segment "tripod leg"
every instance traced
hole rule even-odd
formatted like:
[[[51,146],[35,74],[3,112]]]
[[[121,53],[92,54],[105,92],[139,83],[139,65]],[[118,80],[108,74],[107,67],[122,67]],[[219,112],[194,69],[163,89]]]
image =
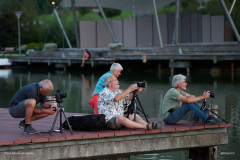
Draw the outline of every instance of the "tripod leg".
[[[134,103],[134,120],[136,123],[136,103]]]
[[[54,128],[58,115],[60,111],[58,110],[54,119],[54,121],[50,131],[49,132],[51,136],[52,133]]]
[[[62,133],[62,117],[63,109],[61,107],[60,116],[60,133]]]
[[[199,118],[197,117],[193,123],[193,126],[198,122]]]
[[[68,126],[71,133],[72,135],[73,133],[72,129],[67,118],[64,111],[62,112],[64,116],[66,121],[67,121]],[[61,126],[60,127],[62,127],[62,123]],[[62,129],[63,128],[61,128],[61,129]]]
[[[206,109],[215,115],[223,121],[228,124],[228,122],[217,114],[213,111],[210,109],[206,107]]]
[[[148,123],[149,123],[148,119],[144,111],[139,99],[138,100],[138,96],[137,98],[138,102],[141,108],[142,112],[144,115],[147,122]]]

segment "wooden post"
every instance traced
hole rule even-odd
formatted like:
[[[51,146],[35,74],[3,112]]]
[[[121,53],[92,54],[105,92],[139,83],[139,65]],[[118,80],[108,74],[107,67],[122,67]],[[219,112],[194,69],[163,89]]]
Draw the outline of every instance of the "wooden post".
[[[171,72],[173,75],[174,72],[174,68],[172,66],[171,68]]]
[[[232,61],[231,66],[231,79],[233,83],[234,81],[234,63]]]
[[[190,72],[190,67],[188,67],[186,69],[188,75]]]
[[[232,61],[231,66],[231,72],[235,73],[234,72],[234,63]]]
[[[158,72],[161,72],[161,63],[158,63]]]

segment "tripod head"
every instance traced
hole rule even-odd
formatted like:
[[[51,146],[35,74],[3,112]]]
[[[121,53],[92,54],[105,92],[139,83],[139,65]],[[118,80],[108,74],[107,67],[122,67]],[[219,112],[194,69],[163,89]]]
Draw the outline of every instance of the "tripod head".
[[[66,98],[67,96],[67,94],[65,93],[61,93],[60,89],[59,91],[58,89],[56,95],[55,93],[56,102],[59,103],[59,104],[63,102],[62,98]]]
[[[138,89],[136,89],[132,92],[133,94],[133,99],[131,100],[135,100],[134,99],[137,95],[137,93]]]

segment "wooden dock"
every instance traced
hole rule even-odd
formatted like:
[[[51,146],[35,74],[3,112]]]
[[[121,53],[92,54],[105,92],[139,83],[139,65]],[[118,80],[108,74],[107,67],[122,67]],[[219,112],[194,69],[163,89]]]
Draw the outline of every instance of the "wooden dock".
[[[18,128],[18,123],[23,119],[15,119],[10,116],[7,108],[0,108],[0,136],[0,159],[3,160],[13,159],[24,160],[33,159],[37,160],[58,159],[68,159],[72,158],[85,159],[108,159],[129,160],[130,155],[171,151],[182,150],[189,150],[189,155],[193,160],[197,150],[201,149],[204,154],[202,154],[204,160],[209,159],[211,150],[216,155],[216,151],[213,146],[223,145],[228,144],[228,136],[226,127],[230,127],[233,125],[231,124],[220,123],[215,125],[205,125],[199,121],[194,127],[191,121],[186,121],[182,120],[175,125],[165,125],[160,129],[149,130],[139,129],[132,129],[124,128],[116,130],[105,130],[88,132],[86,131],[74,131],[72,135],[69,130],[63,130],[62,134],[53,132],[51,136],[49,133],[40,133],[33,135],[24,134],[22,129]],[[46,131],[50,130],[54,119],[55,115],[50,116],[40,120],[32,122],[32,126],[40,132]],[[58,116],[58,118],[54,129],[58,129],[60,121]],[[67,117],[74,115],[79,115],[79,113],[66,113]],[[151,118],[149,122],[157,121],[161,121],[161,119]]]
[[[240,43],[220,43],[218,44],[186,44],[172,45],[164,46],[163,48],[159,47],[132,48],[122,48],[122,51],[111,50],[107,48],[89,48],[92,58],[84,62],[87,64],[91,64],[91,67],[95,67],[97,65],[106,65],[111,64],[115,62],[119,62],[134,63],[137,61],[144,63],[152,63],[161,64],[161,63],[168,64],[164,66],[173,70],[175,68],[186,68],[189,72],[191,65],[198,61],[206,62],[212,64],[219,64],[219,62],[228,62],[230,70],[234,70],[234,64],[235,62],[237,67],[240,60]],[[26,64],[24,65],[40,64],[55,65],[55,68],[63,68],[65,69],[73,65],[79,65],[79,68],[82,61],[82,49],[78,49],[59,49],[55,51],[45,51],[31,52],[28,57],[9,57],[9,58],[13,64]]]

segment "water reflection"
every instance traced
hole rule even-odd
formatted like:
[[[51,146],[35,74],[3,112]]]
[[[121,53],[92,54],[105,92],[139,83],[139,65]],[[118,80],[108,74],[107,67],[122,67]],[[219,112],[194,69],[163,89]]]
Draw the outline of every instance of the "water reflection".
[[[10,69],[0,69],[0,78],[7,79],[12,72],[12,70]]]
[[[97,72],[91,72],[63,71],[48,71],[36,70],[32,71],[18,70],[0,70],[0,86],[1,90],[0,95],[0,108],[6,108],[11,98],[21,87],[31,83],[38,82],[44,79],[50,79],[53,83],[54,89],[49,95],[55,96],[56,90],[60,90],[64,93],[68,93],[68,97],[64,99],[63,106],[66,112],[85,113],[93,114],[93,109],[88,104],[91,95],[100,76],[107,71]],[[197,96],[201,95],[205,89],[215,93],[215,98],[208,99],[206,103],[218,104],[219,107],[218,112],[219,115],[234,125],[232,128],[228,128],[229,139],[229,143],[230,144],[218,147],[218,159],[240,159],[240,153],[239,155],[240,145],[240,102],[239,93],[240,87],[239,74],[232,75],[232,73],[216,75],[201,73],[195,74],[191,73],[187,78],[187,92],[188,92]],[[134,81],[145,81],[147,84],[147,88],[143,89],[142,93],[138,96],[140,100],[145,112],[151,117],[161,118],[161,104],[164,96],[171,86],[172,75],[169,73],[156,72],[152,73],[138,73],[130,72],[132,73],[123,72],[121,76],[117,79],[120,81],[120,89],[126,89]],[[152,159],[156,160],[161,159],[188,159],[188,151],[181,151],[177,152],[172,152],[148,154],[135,156],[131,156],[131,160],[144,159]],[[236,154],[225,154],[225,152],[233,152]]]

